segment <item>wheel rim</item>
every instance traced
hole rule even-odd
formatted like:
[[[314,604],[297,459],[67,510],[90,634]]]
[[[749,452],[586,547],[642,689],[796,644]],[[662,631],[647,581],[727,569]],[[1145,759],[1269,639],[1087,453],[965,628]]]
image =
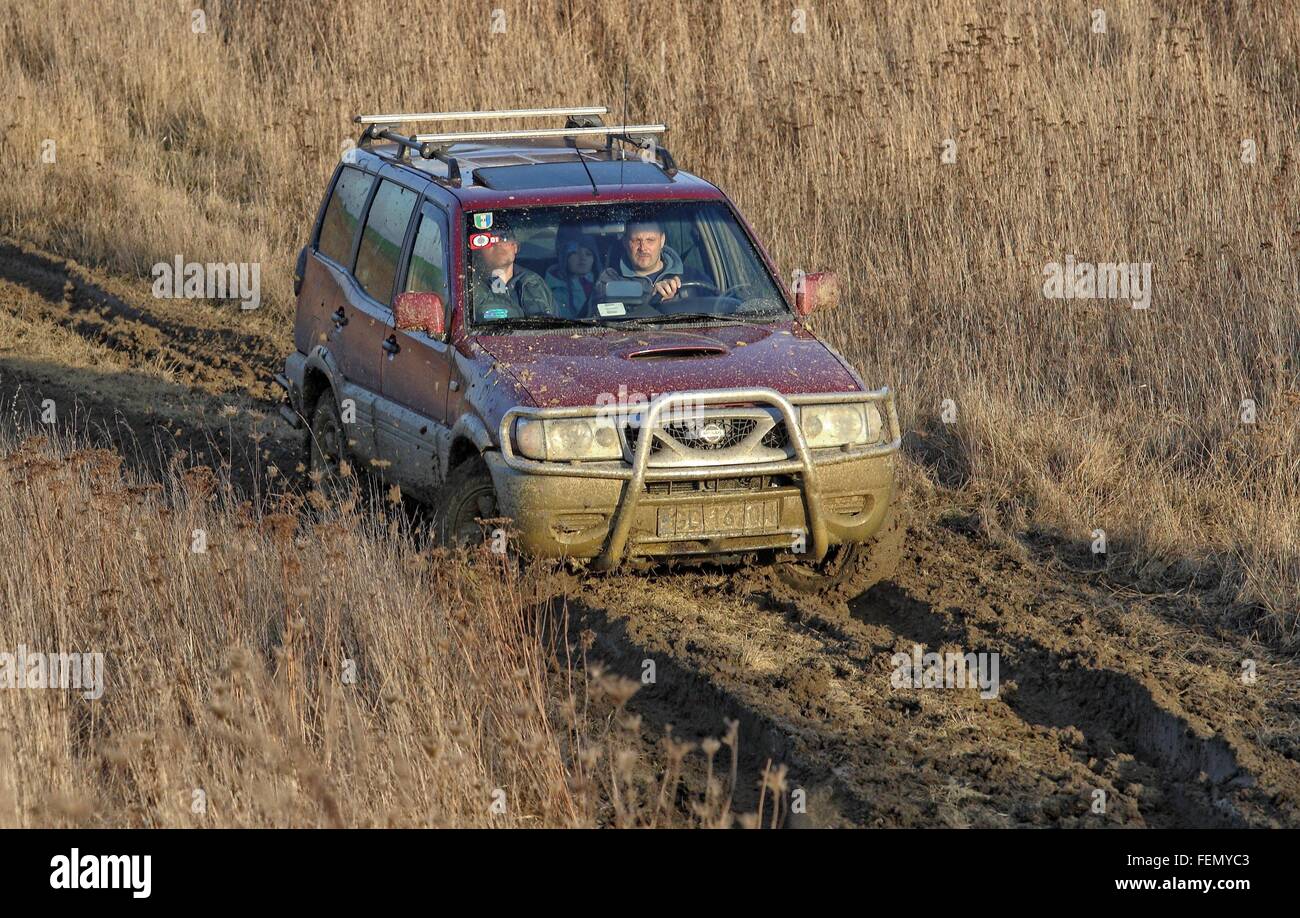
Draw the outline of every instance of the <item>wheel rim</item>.
[[[486,541],[486,535],[478,520],[495,518],[498,514],[495,494],[491,486],[482,486],[471,491],[459,502],[450,527],[454,541],[461,545],[473,545]]]

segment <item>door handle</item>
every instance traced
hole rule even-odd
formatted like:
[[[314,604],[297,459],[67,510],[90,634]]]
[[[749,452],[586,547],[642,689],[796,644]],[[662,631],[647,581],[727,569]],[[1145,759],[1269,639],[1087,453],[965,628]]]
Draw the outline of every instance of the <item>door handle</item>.
[[[345,313],[344,308],[341,306],[331,315],[336,328],[341,328],[349,323]]]
[[[390,357],[395,355],[400,351],[400,347],[394,335],[390,335],[387,339],[384,340],[382,346],[384,351],[388,353]]]

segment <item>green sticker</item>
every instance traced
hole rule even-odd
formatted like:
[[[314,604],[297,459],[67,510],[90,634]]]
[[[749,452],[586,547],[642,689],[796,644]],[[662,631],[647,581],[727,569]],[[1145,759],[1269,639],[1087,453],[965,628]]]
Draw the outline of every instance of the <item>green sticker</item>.
[[[505,308],[490,308],[483,311],[483,318],[486,320],[491,320],[507,318],[509,315],[509,310]]]

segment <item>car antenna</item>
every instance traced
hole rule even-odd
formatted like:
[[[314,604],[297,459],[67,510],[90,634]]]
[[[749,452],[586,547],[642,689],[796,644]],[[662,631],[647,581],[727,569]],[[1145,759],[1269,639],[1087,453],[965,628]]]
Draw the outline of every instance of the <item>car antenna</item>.
[[[575,153],[587,176],[591,184],[593,193],[593,197],[599,197],[600,192],[588,165],[577,142],[575,140]]]
[[[627,59],[625,56],[624,61],[623,86],[622,126],[625,133],[628,122],[627,115],[628,81],[627,68]],[[626,157],[626,151],[620,148],[620,156],[619,185],[623,186],[624,164]]]

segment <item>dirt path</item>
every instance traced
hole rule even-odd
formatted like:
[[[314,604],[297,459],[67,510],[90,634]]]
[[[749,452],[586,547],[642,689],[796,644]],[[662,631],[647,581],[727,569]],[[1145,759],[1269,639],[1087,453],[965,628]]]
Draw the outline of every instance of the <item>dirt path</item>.
[[[791,815],[790,824],[885,826],[1105,825],[1110,826],[1300,826],[1300,666],[1230,631],[1211,633],[1188,611],[1199,601],[1192,587],[1176,595],[1141,594],[1062,566],[1050,545],[996,544],[954,512],[959,493],[913,499],[909,549],[896,583],[844,604],[825,604],[789,593],[764,570],[552,578],[547,606],[567,605],[575,633],[590,632],[590,656],[639,681],[649,660],[656,674],[629,706],[643,717],[648,746],[667,730],[688,739],[722,735],[727,717],[739,721],[742,782],[754,781],[768,759],[788,765],[787,785],[806,794],[807,813]],[[0,246],[0,411],[38,416],[46,399],[54,399],[62,424],[108,437],[143,466],[162,464],[180,448],[203,461],[226,464],[246,485],[260,488],[268,465],[291,470],[296,437],[277,418],[269,376],[279,367],[289,336],[232,308],[153,299],[144,284],[123,282],[8,241]],[[893,687],[894,655],[915,651],[998,655],[997,695],[983,699],[978,689]],[[737,799],[743,808],[756,798],[746,782]],[[1242,680],[1244,660],[1253,661],[1255,681]],[[697,753],[687,784],[701,780]]]
[[[146,284],[125,282],[7,240],[0,240],[0,410],[15,418],[39,421],[52,400],[58,426],[113,441],[136,467],[153,468],[185,450],[191,460],[226,466],[243,486],[255,487],[269,465],[289,472],[297,462],[296,437],[278,418],[271,377],[284,359],[283,341],[260,318],[231,307],[213,307],[193,301],[153,299]]]

